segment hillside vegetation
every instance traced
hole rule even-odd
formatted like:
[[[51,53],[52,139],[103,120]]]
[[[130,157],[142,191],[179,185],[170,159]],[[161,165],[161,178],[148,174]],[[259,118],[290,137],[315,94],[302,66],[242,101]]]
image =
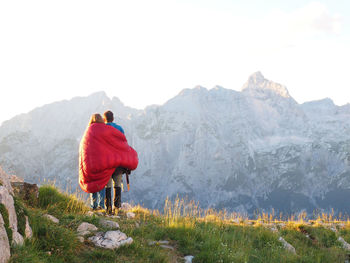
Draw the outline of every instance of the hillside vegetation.
[[[340,235],[346,242],[350,242],[350,225],[349,221],[335,219],[332,215],[319,216],[316,220],[306,220],[306,215],[300,215],[297,219],[278,220],[272,215],[261,215],[255,220],[249,220],[238,215],[210,210],[201,210],[196,204],[177,199],[174,203],[166,200],[163,212],[153,211],[136,206],[130,210],[136,214],[135,218],[127,218],[126,211],[119,211],[118,218],[107,218],[119,222],[121,231],[134,239],[133,244],[113,250],[97,248],[89,241],[79,242],[77,235],[77,227],[83,222],[92,223],[103,231],[108,230],[100,224],[100,219],[107,217],[101,213],[87,213],[89,209],[84,202],[75,196],[60,192],[56,187],[47,185],[40,188],[38,202],[24,203],[23,212],[28,215],[33,231],[33,238],[25,241],[24,247],[12,247],[12,256],[10,262],[16,263],[27,262],[45,263],[80,262],[185,262],[184,257],[188,255],[194,256],[193,262],[271,262],[344,262],[349,252],[338,239]],[[287,250],[279,239],[281,237],[293,246],[296,253]],[[50,214],[61,220],[56,224],[45,218],[43,214]],[[162,241],[169,241],[168,246],[162,246]]]

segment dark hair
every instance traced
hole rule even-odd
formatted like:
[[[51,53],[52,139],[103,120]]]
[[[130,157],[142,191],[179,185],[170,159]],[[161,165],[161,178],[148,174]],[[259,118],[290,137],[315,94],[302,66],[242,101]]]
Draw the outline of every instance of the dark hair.
[[[105,111],[103,115],[104,115],[105,121],[109,123],[109,122],[113,122],[114,119],[113,112],[109,111]]]

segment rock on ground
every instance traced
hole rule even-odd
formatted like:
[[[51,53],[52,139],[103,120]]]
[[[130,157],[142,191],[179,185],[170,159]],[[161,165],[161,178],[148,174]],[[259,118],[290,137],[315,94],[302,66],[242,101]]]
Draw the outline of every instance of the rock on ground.
[[[279,240],[283,245],[285,249],[294,254],[296,254],[296,251],[294,247],[286,241],[285,241],[283,237],[280,237]]]
[[[89,216],[93,216],[94,214],[94,212],[93,211],[90,211],[86,212],[86,215]]]
[[[131,212],[127,212],[127,217],[128,219],[135,218],[135,213]]]
[[[44,214],[43,217],[44,217],[55,223],[59,223],[59,219],[57,219],[57,218],[53,216],[48,214]]]
[[[83,236],[87,235],[91,233],[91,231],[97,231],[98,229],[95,225],[85,222],[84,222],[80,224],[77,229],[78,235]]]
[[[33,234],[32,228],[31,228],[29,223],[28,216],[25,216],[26,221],[25,230],[25,237],[28,238],[32,238]]]
[[[186,256],[184,257],[185,261],[185,263],[192,263],[192,259],[195,257],[191,255]]]
[[[161,245],[159,246],[165,249],[174,250],[175,250],[175,248],[169,245]]]
[[[99,219],[101,220],[99,221],[102,226],[108,228],[117,229],[119,228],[119,224],[117,222],[103,219]]]
[[[89,238],[90,241],[94,243],[95,246],[108,249],[115,249],[120,247],[120,246],[132,244],[133,240],[131,237],[126,237],[128,236],[124,233],[118,230],[114,231],[107,231],[106,233],[100,232],[98,233],[94,236]]]
[[[338,240],[339,241],[341,242],[344,249],[349,250],[350,250],[350,244],[345,241],[342,237],[339,237]]]

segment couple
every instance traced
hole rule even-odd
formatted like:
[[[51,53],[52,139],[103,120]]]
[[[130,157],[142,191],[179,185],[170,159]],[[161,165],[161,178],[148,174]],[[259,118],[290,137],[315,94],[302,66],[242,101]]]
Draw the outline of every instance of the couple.
[[[97,114],[92,115],[88,126],[80,143],[79,156],[79,183],[81,188],[86,192],[90,193],[91,205],[93,209],[97,209],[98,207],[105,208],[108,214],[112,214],[114,210],[121,207],[121,194],[122,174],[125,173],[129,174],[131,170],[137,169],[138,161],[138,157],[136,151],[128,145],[124,132],[122,127],[114,123],[114,117],[112,111],[106,111],[103,115]],[[112,209],[112,187],[114,181],[114,209]]]

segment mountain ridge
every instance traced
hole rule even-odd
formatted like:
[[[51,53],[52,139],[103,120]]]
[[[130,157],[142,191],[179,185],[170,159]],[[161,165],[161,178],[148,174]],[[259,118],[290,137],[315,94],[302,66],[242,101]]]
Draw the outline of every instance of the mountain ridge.
[[[220,87],[185,89],[162,105],[156,105],[140,110],[133,109],[124,105],[119,99],[112,100],[105,94],[100,93],[61,102],[31,112],[0,126],[0,163],[8,172],[17,174],[32,182],[38,182],[44,178],[51,179],[55,178],[61,188],[69,186],[77,186],[77,158],[79,142],[91,115],[96,112],[102,113],[108,109],[114,111],[117,117],[116,122],[123,126],[129,143],[138,151],[140,160],[139,168],[131,175],[132,191],[124,194],[127,200],[142,203],[151,208],[161,207],[166,197],[184,196],[200,202],[202,207],[224,208],[241,212],[251,213],[256,209],[276,209],[276,211],[292,212],[317,209],[330,209],[329,203],[338,211],[350,213],[344,205],[333,204],[334,200],[348,193],[350,186],[350,169],[348,159],[350,148],[350,112],[342,106],[335,106],[335,110],[323,115],[304,104],[298,104],[281,85],[265,79],[261,73],[254,73],[242,87],[249,86],[241,92]],[[281,196],[284,196],[285,204],[281,205]],[[257,87],[252,86],[256,78]]]

